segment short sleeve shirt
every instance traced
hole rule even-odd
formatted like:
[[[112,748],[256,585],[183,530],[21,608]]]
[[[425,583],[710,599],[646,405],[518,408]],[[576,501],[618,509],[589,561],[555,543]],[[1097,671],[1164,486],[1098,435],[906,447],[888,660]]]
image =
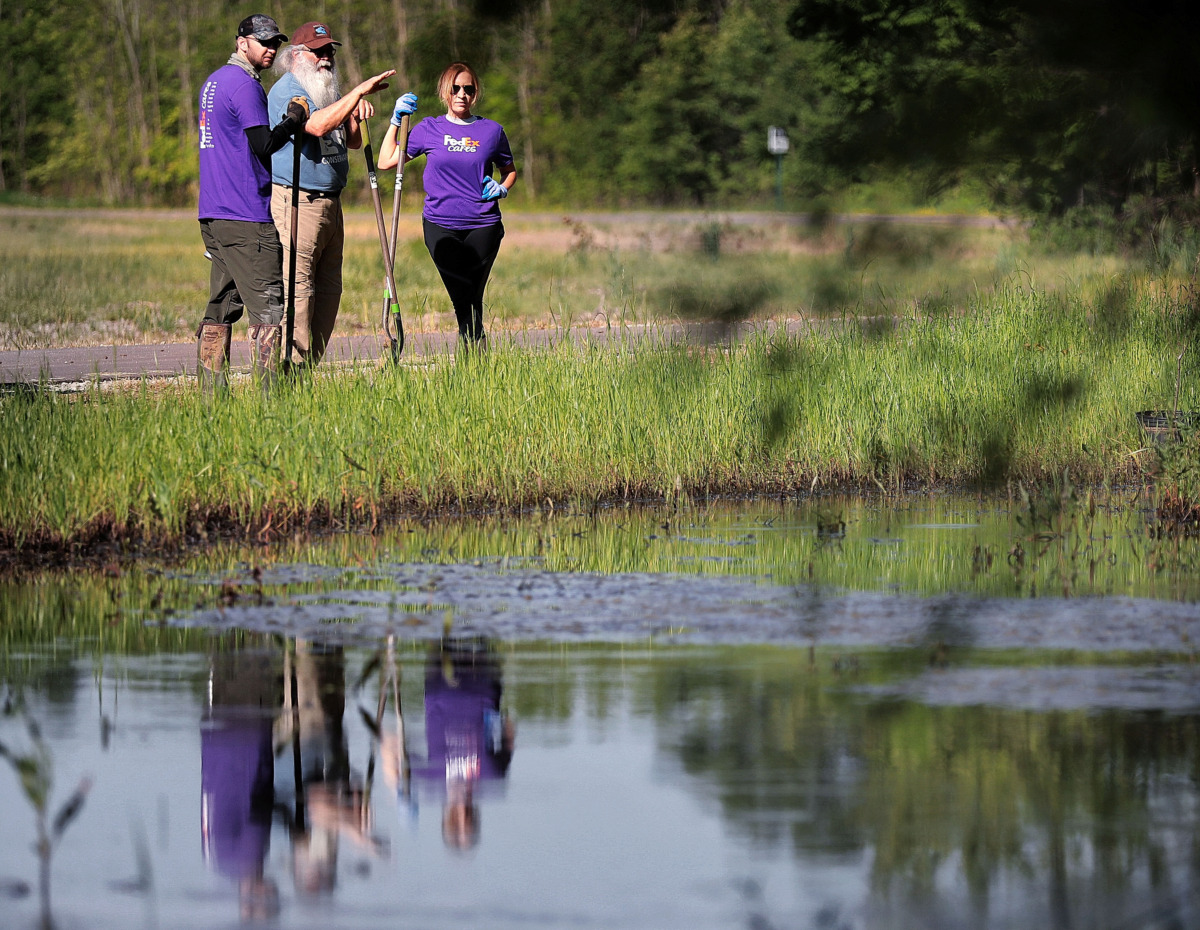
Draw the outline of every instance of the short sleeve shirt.
[[[259,81],[237,65],[227,64],[208,77],[199,94],[199,161],[200,173],[199,218],[262,222],[270,222],[270,174],[267,166],[251,152],[245,130],[255,126],[268,126],[267,97]]]
[[[485,178],[491,176],[494,167],[506,168],[514,162],[509,142],[502,125],[485,117],[466,124],[452,122],[444,116],[423,118],[410,133],[407,149],[410,158],[427,155],[423,178],[426,194],[423,215],[433,223],[451,229],[470,229],[486,227],[501,222],[499,202],[482,200],[482,187]]]
[[[301,153],[299,187],[305,190],[330,193],[340,192],[346,185],[348,176],[348,149],[344,124],[319,138],[303,133]],[[292,97],[301,96],[308,100],[311,113],[318,109],[293,74],[287,73],[275,83],[268,95],[268,107],[272,128],[286,117],[287,106]],[[272,182],[288,187],[292,185],[294,145],[290,141],[272,156]]]

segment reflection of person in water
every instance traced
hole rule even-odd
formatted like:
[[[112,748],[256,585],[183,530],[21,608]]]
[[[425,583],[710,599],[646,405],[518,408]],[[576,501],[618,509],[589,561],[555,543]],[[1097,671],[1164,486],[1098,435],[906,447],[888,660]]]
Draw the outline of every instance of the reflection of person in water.
[[[272,722],[281,701],[282,677],[278,657],[268,652],[219,652],[213,656],[209,686],[209,703],[201,726],[201,833],[204,858],[217,872],[237,882],[242,918],[259,919],[275,916],[279,909],[278,887],[264,872],[269,843],[274,794],[274,774],[272,744]]]
[[[351,771],[344,721],[345,701],[345,660],[342,648],[297,640],[294,661],[296,711],[293,715],[290,688],[281,720],[281,736],[296,740],[302,788],[298,815],[291,825],[294,882],[299,891],[310,894],[331,892],[336,882],[339,840],[344,835],[367,850],[377,853],[379,844],[370,836],[370,813],[363,786]],[[290,730],[298,722],[298,731]]]
[[[442,834],[447,846],[462,850],[473,848],[479,841],[480,823],[477,799],[501,787],[510,763],[514,744],[514,728],[511,719],[499,712],[502,689],[500,661],[483,640],[444,640],[431,650],[426,667],[425,690],[425,713],[428,759],[412,766],[412,776],[425,791],[443,796]]]

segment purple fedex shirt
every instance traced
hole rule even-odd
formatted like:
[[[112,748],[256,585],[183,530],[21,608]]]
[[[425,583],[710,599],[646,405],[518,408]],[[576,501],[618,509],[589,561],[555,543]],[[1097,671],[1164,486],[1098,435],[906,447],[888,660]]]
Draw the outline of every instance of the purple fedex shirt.
[[[199,162],[200,172],[199,219],[217,219],[254,222],[271,222],[270,204],[271,182],[269,164],[264,164],[251,152],[245,130],[254,126],[269,126],[267,96],[259,81],[236,64],[226,64],[211,75],[202,87],[199,98]]]
[[[410,158],[428,155],[423,177],[426,196],[423,213],[426,219],[445,228],[461,230],[487,227],[500,222],[501,216],[498,201],[483,201],[481,192],[485,177],[490,176],[494,167],[504,168],[514,164],[510,146],[502,125],[485,117],[466,124],[452,122],[445,116],[423,118],[411,131],[406,152]]]

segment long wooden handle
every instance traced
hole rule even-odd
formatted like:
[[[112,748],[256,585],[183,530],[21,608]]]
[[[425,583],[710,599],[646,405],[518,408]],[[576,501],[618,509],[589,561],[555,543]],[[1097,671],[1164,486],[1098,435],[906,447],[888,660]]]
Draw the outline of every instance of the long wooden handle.
[[[299,127],[293,137],[293,165],[290,212],[289,263],[288,294],[286,313],[284,356],[285,364],[291,365],[294,336],[296,275],[297,271],[299,182],[300,178],[303,127]]]
[[[399,218],[402,196],[403,178],[405,155],[410,129],[410,114],[403,114],[397,134],[398,146],[398,159],[395,176],[393,210],[391,226],[390,251],[394,270],[398,234]]]
[[[368,170],[368,178],[372,196],[391,306],[383,314],[383,330],[390,342],[393,359],[397,359],[403,347],[403,331],[396,297],[397,293],[384,218],[375,162],[371,143],[368,123],[364,120],[361,124],[364,144],[364,152]],[[391,332],[389,315],[395,314],[398,332],[394,337]]]

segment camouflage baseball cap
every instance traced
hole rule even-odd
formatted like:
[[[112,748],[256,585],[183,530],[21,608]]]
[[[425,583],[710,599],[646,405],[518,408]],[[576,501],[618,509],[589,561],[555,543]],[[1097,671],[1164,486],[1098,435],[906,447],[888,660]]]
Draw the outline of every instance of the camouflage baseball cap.
[[[264,14],[253,14],[240,21],[237,34],[240,37],[253,37],[261,43],[269,42],[277,39],[284,42],[289,39],[279,28],[277,22],[272,18]]]

